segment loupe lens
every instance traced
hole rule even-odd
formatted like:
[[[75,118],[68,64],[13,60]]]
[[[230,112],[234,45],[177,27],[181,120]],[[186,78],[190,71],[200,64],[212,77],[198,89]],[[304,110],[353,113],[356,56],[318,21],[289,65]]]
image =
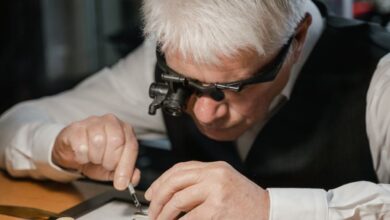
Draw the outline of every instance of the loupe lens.
[[[189,91],[183,88],[178,88],[175,93],[173,93],[169,94],[166,100],[164,101],[163,106],[164,111],[169,114],[173,116],[180,116],[182,113],[186,105],[187,98],[189,97]]]
[[[168,85],[161,83],[152,83],[149,88],[149,94],[150,98],[154,98],[159,95],[163,95],[164,96],[168,93],[169,89]]]
[[[178,103],[174,103],[170,102],[169,104],[164,105],[163,110],[168,114],[172,116],[175,116],[176,117],[181,115],[182,113],[182,107],[178,105],[176,104]]]

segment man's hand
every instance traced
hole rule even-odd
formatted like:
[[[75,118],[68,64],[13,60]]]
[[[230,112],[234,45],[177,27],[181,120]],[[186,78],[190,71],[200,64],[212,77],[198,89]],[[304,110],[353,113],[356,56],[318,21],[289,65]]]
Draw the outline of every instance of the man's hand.
[[[196,220],[200,219],[204,220],[209,219],[230,219],[239,220],[246,219],[267,220],[269,211],[269,200],[268,193],[260,187],[246,178],[225,162],[214,162],[210,163],[194,162],[179,163],[167,171],[151,185],[151,187],[146,191],[145,196],[151,202],[149,208],[149,215],[151,219],[164,220],[176,219],[181,214],[186,213],[181,219],[192,219]]]
[[[108,114],[100,117],[94,116],[78,122],[75,122],[64,128],[56,138],[53,150],[52,157],[54,163],[64,168],[77,170],[81,172],[86,176],[92,179],[106,181],[113,180],[115,188],[119,190],[124,190],[131,181],[134,185],[138,183],[140,178],[140,171],[134,168],[138,152],[138,143],[133,130],[130,126],[111,114]]]

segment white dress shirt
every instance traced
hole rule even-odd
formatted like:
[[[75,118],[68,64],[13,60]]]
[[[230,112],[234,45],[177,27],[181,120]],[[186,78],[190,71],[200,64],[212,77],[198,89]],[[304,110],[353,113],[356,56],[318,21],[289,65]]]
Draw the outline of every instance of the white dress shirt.
[[[61,129],[72,122],[84,119],[92,115],[102,115],[110,112],[133,126],[138,138],[150,140],[168,138],[160,110],[155,116],[148,115],[147,110],[151,100],[148,96],[148,90],[150,83],[154,80],[155,54],[155,42],[147,41],[113,67],[104,69],[86,80],[73,89],[56,95],[18,104],[3,114],[0,120],[0,167],[5,169],[12,175],[18,177],[30,176],[39,179],[52,179],[58,181],[70,181],[80,177],[76,174],[67,172],[51,163],[51,154],[54,141]],[[390,185],[365,182],[354,182],[329,191],[318,189],[269,188],[270,200],[270,220],[293,219],[307,220],[360,219],[390,219]],[[380,62],[371,83],[367,99],[367,130],[376,173],[382,183],[390,183],[390,54]],[[308,37],[305,47],[305,52],[300,61],[302,65],[312,49],[319,34]],[[296,65],[296,69],[282,95],[287,97],[301,66]],[[320,26],[315,27],[323,21],[315,18],[312,33],[320,33]],[[311,13],[315,13],[312,3],[308,0],[308,9]],[[261,128],[260,125],[254,133],[248,136],[249,140],[254,137]]]

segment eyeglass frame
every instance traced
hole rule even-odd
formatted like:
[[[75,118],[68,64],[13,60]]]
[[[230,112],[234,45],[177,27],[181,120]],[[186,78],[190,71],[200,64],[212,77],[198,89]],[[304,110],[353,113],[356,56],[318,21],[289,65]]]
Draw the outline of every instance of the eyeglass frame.
[[[264,67],[258,72],[253,76],[246,79],[225,83],[213,83],[205,85],[196,80],[190,79],[177,72],[168,66],[166,62],[165,56],[160,50],[158,46],[156,49],[157,65],[163,72],[160,77],[165,81],[175,83],[179,83],[185,86],[193,89],[197,92],[203,95],[210,95],[214,100],[219,101],[224,100],[224,95],[223,90],[229,90],[235,92],[240,92],[244,87],[249,85],[273,81],[276,77],[280,71],[285,61],[295,36],[292,36],[283,46],[277,55],[275,59]]]

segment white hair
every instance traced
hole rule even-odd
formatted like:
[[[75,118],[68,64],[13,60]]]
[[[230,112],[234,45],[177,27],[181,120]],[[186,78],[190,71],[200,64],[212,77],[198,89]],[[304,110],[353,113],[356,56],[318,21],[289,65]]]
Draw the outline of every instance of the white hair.
[[[305,2],[309,0],[144,0],[143,6],[144,32],[146,36],[154,38],[164,53],[174,52],[178,52],[185,58],[191,57],[193,61],[200,63],[217,64],[219,56],[232,57],[242,50],[255,50],[258,54],[263,55],[273,52],[278,49],[288,40],[303,17],[305,13]]]

